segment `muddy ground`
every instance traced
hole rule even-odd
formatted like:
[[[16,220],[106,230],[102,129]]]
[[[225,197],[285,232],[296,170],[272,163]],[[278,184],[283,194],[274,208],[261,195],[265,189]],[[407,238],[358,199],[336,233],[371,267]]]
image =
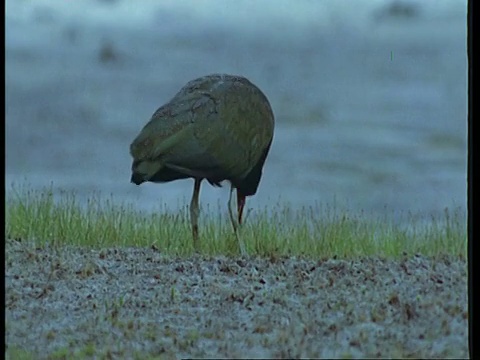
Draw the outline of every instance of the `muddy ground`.
[[[416,255],[406,255],[401,261],[370,258],[354,260],[324,259],[315,261],[295,258],[235,259],[225,257],[177,259],[165,256],[155,249],[133,248],[96,250],[66,247],[35,247],[31,242],[7,240],[5,269],[6,303],[6,352],[20,348],[33,352],[37,358],[46,358],[55,353],[75,353],[83,358],[93,355],[115,358],[174,357],[210,358],[215,357],[429,357],[468,357],[467,269],[465,261],[450,257],[431,259]]]

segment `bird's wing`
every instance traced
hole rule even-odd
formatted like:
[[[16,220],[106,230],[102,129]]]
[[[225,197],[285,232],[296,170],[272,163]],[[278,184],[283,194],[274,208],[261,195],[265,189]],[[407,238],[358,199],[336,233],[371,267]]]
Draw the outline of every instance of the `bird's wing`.
[[[224,175],[228,178],[241,178],[247,175],[252,168],[256,164],[271,141],[273,134],[273,115],[268,101],[260,91],[249,82],[245,83],[245,79],[235,77],[231,79],[227,79],[212,87],[209,94],[215,105],[215,111],[207,116],[199,117],[198,124],[195,128],[195,133],[198,140],[202,145],[207,153],[222,167]]]
[[[164,166],[193,177],[216,177],[221,170],[216,160],[208,154],[206,147],[199,139],[199,128],[203,128],[200,133],[205,134],[209,131],[213,136],[216,130],[204,120],[215,113],[215,105],[210,97],[203,92],[196,92],[182,97],[176,96],[167,104],[158,109],[144,128],[130,146],[130,152],[136,162],[148,161],[156,163],[155,167],[159,169]]]
[[[188,107],[181,103],[174,103],[170,102],[161,107],[153,114],[151,119],[142,130],[132,143],[130,147],[130,153],[135,160],[151,160],[156,159],[172,152],[177,145],[186,142],[192,135],[193,128],[191,118]]]
[[[273,116],[268,102],[261,92],[243,78],[214,76],[192,81],[179,91],[170,102],[158,109],[152,118],[132,144],[130,150],[135,162],[148,162],[153,170],[159,171],[164,166],[190,176],[217,179],[243,178],[257,162],[271,140],[273,133]]]

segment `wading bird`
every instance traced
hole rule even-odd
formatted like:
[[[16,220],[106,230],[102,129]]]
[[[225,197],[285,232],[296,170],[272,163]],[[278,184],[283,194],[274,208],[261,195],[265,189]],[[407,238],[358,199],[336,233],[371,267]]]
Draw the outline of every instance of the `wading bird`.
[[[231,221],[242,255],[246,254],[243,242],[239,236],[237,229],[242,222],[242,215],[245,204],[245,198],[256,193],[262,174],[262,169],[272,143],[274,127],[274,116],[268,100],[261,90],[244,77],[221,74],[213,74],[190,81],[167,103],[157,110],[130,146],[130,152],[133,158],[131,182],[138,185],[144,182],[167,182],[190,177],[194,179],[194,188],[190,206],[190,215],[194,249],[199,250],[198,232],[199,196],[201,181],[205,178],[212,186],[221,186],[221,181],[228,180],[231,184],[228,208]],[[232,207],[232,195],[234,187],[237,192],[237,220],[233,214]]]

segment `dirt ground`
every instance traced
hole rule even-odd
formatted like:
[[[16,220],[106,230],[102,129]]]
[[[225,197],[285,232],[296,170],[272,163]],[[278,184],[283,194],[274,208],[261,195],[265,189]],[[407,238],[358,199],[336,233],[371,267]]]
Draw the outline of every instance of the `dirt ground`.
[[[468,357],[467,269],[465,261],[450,257],[432,259],[410,254],[397,261],[372,258],[353,260],[324,259],[315,261],[295,258],[235,259],[225,257],[177,259],[164,256],[155,249],[131,248],[96,250],[66,247],[35,247],[31,242],[6,240],[5,282],[6,340],[7,353],[15,348],[29,350],[41,359],[62,353],[111,358],[180,357],[210,358],[215,357],[273,357],[277,358],[321,357]]]

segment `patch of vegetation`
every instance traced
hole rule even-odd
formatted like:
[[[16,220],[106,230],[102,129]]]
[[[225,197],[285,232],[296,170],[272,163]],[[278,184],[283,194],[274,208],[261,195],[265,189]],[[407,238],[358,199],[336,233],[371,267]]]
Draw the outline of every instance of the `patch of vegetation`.
[[[465,216],[460,209],[452,211],[447,209],[439,218],[420,219],[412,215],[402,224],[386,216],[374,220],[362,213],[354,214],[331,207],[309,207],[295,211],[285,205],[277,205],[276,209],[263,209],[251,213],[241,229],[241,235],[249,254],[265,257],[298,256],[310,258],[351,258],[369,256],[398,257],[406,253],[433,256],[448,254],[466,258],[467,237]],[[175,213],[163,210],[157,213],[147,213],[136,210],[132,205],[118,204],[111,198],[106,199],[94,194],[82,205],[73,193],[65,192],[55,195],[51,188],[36,190],[13,187],[7,192],[5,238],[33,241],[38,245],[44,244],[83,246],[95,248],[116,247],[154,247],[164,253],[174,256],[190,256],[194,251],[187,207]],[[229,219],[220,209],[214,211],[201,209],[200,234],[201,252],[205,255],[238,255],[238,246]]]
[[[9,346],[7,345],[5,352],[5,359],[10,360],[31,360],[35,359],[35,355],[33,352],[26,350],[14,345],[15,346]]]

